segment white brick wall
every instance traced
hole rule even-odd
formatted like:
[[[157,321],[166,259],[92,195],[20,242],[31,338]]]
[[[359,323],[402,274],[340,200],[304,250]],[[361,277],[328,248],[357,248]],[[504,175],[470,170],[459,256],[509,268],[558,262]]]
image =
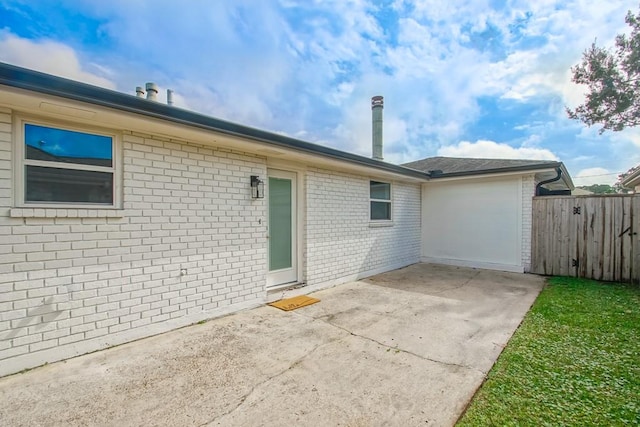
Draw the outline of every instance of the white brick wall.
[[[264,302],[267,267],[266,200],[250,199],[249,175],[267,176],[266,159],[255,155],[128,132],[123,132],[121,166],[122,209],[16,208],[13,204],[12,146],[12,111],[0,108],[0,375],[159,333],[201,320]],[[369,219],[369,177],[310,168],[305,174],[303,275],[309,284],[322,287],[418,262],[420,254],[420,185],[393,182],[393,226],[371,227]]]
[[[522,177],[522,264],[525,272],[530,272],[531,268],[531,256],[532,234],[532,199],[535,194],[535,183],[534,174]]]
[[[0,217],[8,216],[8,209],[12,202],[12,189],[11,185],[12,171],[11,165],[12,153],[12,121],[11,110],[0,107]],[[0,255],[4,256],[4,252],[0,252]],[[5,225],[1,221],[0,226]],[[0,275],[4,271],[0,270]]]
[[[0,375],[164,331],[218,314],[265,301],[266,242],[265,233],[266,202],[250,199],[249,178],[252,174],[266,176],[266,160],[252,155],[128,133],[123,134],[123,209],[119,211],[91,209],[12,209],[11,139],[11,113],[0,109],[0,362]]]
[[[306,177],[307,221],[305,230],[307,243],[306,266],[306,279],[309,285],[338,283],[355,277],[362,277],[372,273],[384,271],[418,262],[420,257],[420,227],[421,222],[420,185],[392,182],[393,206],[393,225],[388,227],[374,227],[369,224],[369,182],[371,178],[319,169],[309,169]]]

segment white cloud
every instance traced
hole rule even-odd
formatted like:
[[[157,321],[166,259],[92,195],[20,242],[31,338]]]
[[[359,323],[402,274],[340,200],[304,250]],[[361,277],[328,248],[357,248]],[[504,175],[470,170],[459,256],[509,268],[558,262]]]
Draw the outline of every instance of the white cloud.
[[[617,173],[613,172],[613,173],[607,169],[600,167],[581,169],[576,175],[572,176],[575,186],[587,186],[595,184],[606,184],[613,185],[617,179]]]
[[[640,127],[636,127],[634,128],[627,128],[622,131],[617,132],[610,135],[610,139],[615,143],[625,143],[625,142],[633,144],[637,149],[640,149]],[[633,150],[636,152],[633,154],[640,154],[637,150]]]
[[[485,140],[479,140],[475,142],[463,141],[455,145],[440,147],[436,153],[440,156],[474,158],[522,159],[541,160],[558,160],[557,156],[547,149],[528,147],[521,147],[515,148],[503,143]]]
[[[73,49],[66,45],[50,40],[41,40],[35,41],[18,37],[7,31],[0,31],[0,61],[11,64],[44,72],[62,77],[87,83],[110,89],[117,87],[114,82],[104,76],[107,70],[103,67],[95,67],[102,75],[92,73],[82,66],[77,54]]]
[[[630,7],[622,2],[586,2],[564,3],[560,6],[557,1],[523,3],[524,10],[530,11],[531,18],[525,30],[528,36],[536,36],[547,40],[537,48],[526,50],[514,50],[505,60],[491,65],[509,87],[503,97],[515,99],[525,99],[540,95],[553,95],[561,97],[563,104],[574,107],[583,101],[584,88],[571,82],[571,67],[579,62],[582,53],[595,39],[602,46],[612,46],[615,35],[625,30],[624,16]],[[565,119],[564,109],[559,109],[558,113]]]
[[[630,5],[621,0],[606,1],[514,0],[507,2],[451,0],[394,0],[393,4],[363,0],[335,0],[304,2],[290,0],[215,2],[200,1],[188,8],[171,0],[158,0],[153,2],[61,0],[63,4],[72,4],[76,14],[99,22],[99,41],[109,44],[99,52],[78,50],[51,40],[26,40],[0,33],[0,57],[12,55],[15,63],[108,87],[117,86],[132,94],[134,87],[148,81],[174,89],[177,105],[236,122],[293,135],[367,156],[371,153],[370,96],[385,95],[385,160],[403,162],[438,154],[496,157],[556,159],[556,153],[569,162],[594,154],[589,147],[597,145],[591,131],[581,134],[578,124],[567,119],[563,105],[577,105],[583,98],[583,89],[571,83],[569,68],[579,61],[581,52],[597,37],[599,44],[610,45],[615,34],[627,28],[622,20]],[[637,133],[598,138],[613,148],[610,153],[628,161],[634,156],[623,153],[640,145]],[[599,163],[600,153],[576,165],[576,169],[593,165],[616,169],[612,161]],[[498,135],[498,129],[508,129],[509,135]],[[512,109],[517,116],[509,129]],[[482,140],[494,138],[510,144]],[[13,48],[6,42],[13,37]]]

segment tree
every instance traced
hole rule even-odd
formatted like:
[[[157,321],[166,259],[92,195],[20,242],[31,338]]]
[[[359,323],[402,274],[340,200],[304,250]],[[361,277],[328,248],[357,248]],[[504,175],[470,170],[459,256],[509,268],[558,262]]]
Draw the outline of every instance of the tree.
[[[614,194],[616,193],[616,189],[610,185],[606,184],[595,184],[587,186],[583,186],[577,187],[591,192],[594,194]]]
[[[600,123],[603,127],[598,131],[602,134],[605,130],[620,131],[627,127],[633,127],[640,124],[640,11],[636,16],[629,10],[624,21],[631,27],[630,35],[622,34],[617,36],[615,42],[615,50],[598,47],[595,42],[583,54],[582,62],[571,69],[573,82],[589,86],[585,103],[579,106],[574,110],[566,109],[570,118],[580,120],[589,126]]]

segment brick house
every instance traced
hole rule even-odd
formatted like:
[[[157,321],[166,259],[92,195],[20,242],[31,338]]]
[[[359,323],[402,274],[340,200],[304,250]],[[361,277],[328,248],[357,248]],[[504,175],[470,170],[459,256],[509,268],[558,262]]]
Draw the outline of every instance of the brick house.
[[[0,63],[0,375],[142,338],[223,314],[264,304],[275,290],[298,285],[304,293],[426,260],[526,272],[530,234],[531,200],[535,185],[562,167],[560,162],[527,164],[501,170],[486,170],[462,177],[399,166],[224,121],[149,100],[104,89]],[[501,207],[515,205],[510,211],[508,247],[495,255],[509,258],[505,262],[477,259],[465,252],[456,255],[450,244],[444,253],[433,252],[430,242],[444,240],[444,235],[429,234],[434,222],[444,221],[430,201],[431,196],[442,208],[447,193],[461,195],[450,200],[465,200],[464,193],[479,191]],[[506,222],[491,211],[456,217],[460,224],[472,224],[482,215],[486,222]],[[460,213],[455,202],[447,211]]]

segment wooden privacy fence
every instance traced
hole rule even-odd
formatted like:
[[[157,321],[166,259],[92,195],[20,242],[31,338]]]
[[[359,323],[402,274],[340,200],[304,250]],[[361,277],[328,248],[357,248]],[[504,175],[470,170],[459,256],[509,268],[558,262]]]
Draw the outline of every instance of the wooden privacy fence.
[[[532,272],[537,274],[581,277],[607,281],[616,281],[640,283],[640,195],[581,196],[542,196],[533,198],[532,249]]]

